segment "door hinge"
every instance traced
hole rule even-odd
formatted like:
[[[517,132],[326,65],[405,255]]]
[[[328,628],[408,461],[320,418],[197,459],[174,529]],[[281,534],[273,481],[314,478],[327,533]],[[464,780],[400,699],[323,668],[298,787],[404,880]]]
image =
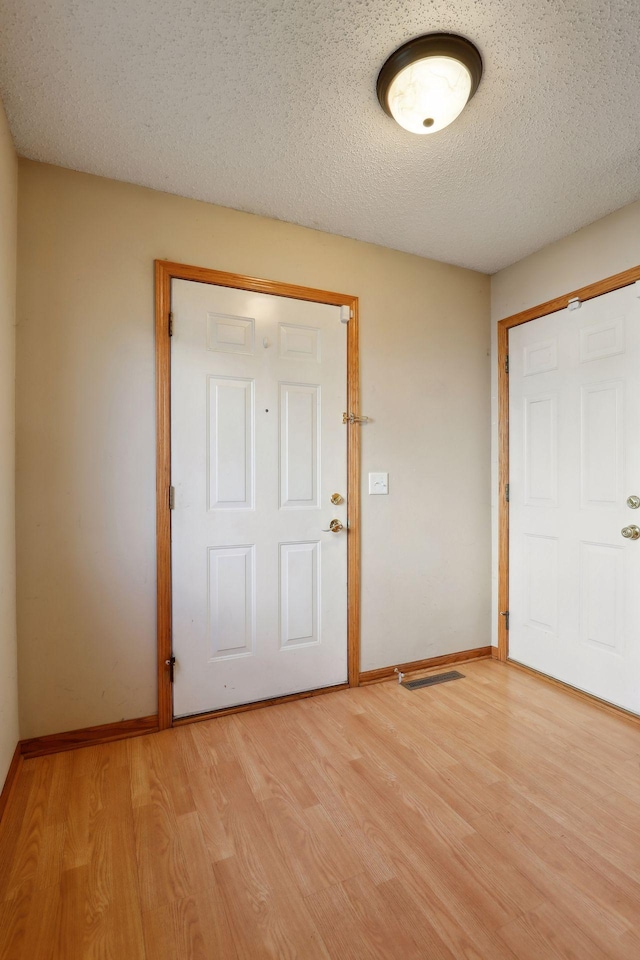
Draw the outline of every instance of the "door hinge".
[[[510,485],[508,482],[505,487],[505,498],[506,502],[510,502]]]
[[[347,424],[364,423],[369,422],[369,418],[365,416],[359,416],[352,413],[348,414],[344,411],[342,420],[343,424]]]
[[[340,307],[340,319],[342,323],[348,323],[353,316],[353,312],[349,306],[344,305]]]
[[[508,375],[509,373],[509,356],[508,354],[505,358],[505,371]]]
[[[168,668],[169,672],[169,682],[172,683],[174,682],[174,668],[176,663],[176,659],[174,655],[173,655],[164,662]]]
[[[505,617],[505,627],[508,632],[509,630],[509,623],[510,613],[507,609],[507,611],[501,611],[500,614],[501,616]]]
[[[169,509],[171,510],[175,509],[175,487],[170,485],[169,492]]]
[[[168,323],[168,332],[170,337],[174,336],[173,335],[174,319],[174,315],[171,311],[169,314]]]

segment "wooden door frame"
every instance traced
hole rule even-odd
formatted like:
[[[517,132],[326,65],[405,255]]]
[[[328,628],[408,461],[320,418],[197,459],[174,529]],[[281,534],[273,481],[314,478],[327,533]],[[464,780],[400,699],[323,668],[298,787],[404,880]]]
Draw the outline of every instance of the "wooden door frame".
[[[640,280],[640,269],[639,265],[503,319],[497,322],[498,346],[498,501],[499,505],[498,526],[498,649],[497,660],[507,661],[509,657],[507,618],[500,613],[509,610],[509,506],[506,488],[509,481],[509,378],[507,366],[509,329],[553,313],[565,309],[571,300],[585,301],[630,285]]]
[[[181,279],[301,300],[350,307],[351,315],[347,327],[347,411],[357,416],[359,412],[359,376],[358,297],[162,260],[155,260],[155,324],[157,439],[156,479],[157,513],[157,663],[159,729],[173,726],[173,693],[168,662],[172,655],[171,513],[169,499],[171,480],[171,357],[169,328],[171,308],[171,280]],[[330,691],[358,685],[360,664],[360,429],[358,424],[350,423],[345,426],[347,433],[347,493],[348,515],[347,560],[347,626],[348,682],[341,685],[216,711],[174,721],[180,723],[248,709],[270,703],[310,696],[318,692]]]

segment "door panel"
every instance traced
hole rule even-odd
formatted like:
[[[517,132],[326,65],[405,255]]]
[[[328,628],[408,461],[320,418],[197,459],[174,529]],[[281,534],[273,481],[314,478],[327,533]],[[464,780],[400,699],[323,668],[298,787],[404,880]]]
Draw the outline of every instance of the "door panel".
[[[558,592],[558,543],[557,538],[525,535],[523,539],[524,559],[526,569],[525,592],[525,601],[526,621],[530,629],[555,634],[557,630]]]
[[[280,475],[281,507],[285,509],[296,508],[316,508],[320,505],[318,499],[319,488],[320,446],[319,421],[321,409],[320,386],[313,384],[302,384],[280,383]]]
[[[217,659],[253,654],[255,638],[255,551],[253,546],[209,547],[208,552],[208,590],[207,603],[209,614],[209,634],[212,642],[211,659]]]
[[[580,626],[581,642],[622,653],[622,643],[624,608],[624,556],[622,547],[593,543],[581,542],[580,547],[581,551],[580,566]]]
[[[209,509],[253,509],[254,465],[253,422],[254,418],[254,381],[219,377],[207,377],[208,406],[207,441],[207,461],[209,481]]]
[[[182,716],[347,682],[347,497],[346,432],[341,416],[346,407],[346,325],[340,321],[340,308],[189,281],[172,281],[172,479],[176,501],[172,517],[173,640],[175,657],[174,715]],[[333,517],[345,526],[340,533],[327,532]],[[345,499],[337,508],[329,500],[335,491]]]
[[[640,617],[639,612],[640,542],[625,540],[620,529],[640,521],[640,512],[627,507],[627,496],[640,493],[640,305],[634,285],[584,302],[577,311],[568,309],[512,328],[509,335],[510,565],[510,606],[509,657],[635,712],[640,712]]]
[[[524,402],[525,462],[524,466],[525,476],[525,501],[527,505],[554,505],[557,497],[557,397],[553,394],[540,396],[525,397]]]
[[[581,386],[581,496],[583,508],[613,507],[623,499],[623,467],[624,461],[623,438],[624,433],[623,414],[623,382],[618,380],[613,382],[595,383]]]
[[[320,543],[317,541],[308,543],[288,543],[280,544],[280,604],[281,650],[294,646],[319,642],[320,565],[319,561]]]

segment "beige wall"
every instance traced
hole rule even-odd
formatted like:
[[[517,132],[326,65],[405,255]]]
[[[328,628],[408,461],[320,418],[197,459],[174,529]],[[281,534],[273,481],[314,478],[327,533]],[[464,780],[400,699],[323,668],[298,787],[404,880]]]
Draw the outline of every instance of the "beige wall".
[[[17,204],[18,164],[3,108],[0,103],[0,790],[18,739],[18,694],[16,640],[15,558],[15,328]]]
[[[491,283],[492,371],[492,500],[493,584],[492,629],[493,643],[497,642],[497,360],[496,323],[500,319],[640,264],[640,201],[623,208],[493,275]]]
[[[362,412],[376,421],[363,428],[363,493],[368,470],[390,471],[390,496],[363,498],[363,670],[489,643],[489,279],[477,273],[327,234],[25,160],[20,169],[18,380],[18,609],[22,735],[31,736],[156,712],[155,622],[153,258],[163,258],[360,296]]]

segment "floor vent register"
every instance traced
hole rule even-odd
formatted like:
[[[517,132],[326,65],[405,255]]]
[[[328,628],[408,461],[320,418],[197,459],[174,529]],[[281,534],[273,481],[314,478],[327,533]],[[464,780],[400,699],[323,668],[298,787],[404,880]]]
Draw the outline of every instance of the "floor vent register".
[[[403,682],[402,686],[409,690],[414,690],[447,682],[453,680],[464,678],[464,675],[457,671],[451,671],[443,673],[429,676],[418,679]]]

